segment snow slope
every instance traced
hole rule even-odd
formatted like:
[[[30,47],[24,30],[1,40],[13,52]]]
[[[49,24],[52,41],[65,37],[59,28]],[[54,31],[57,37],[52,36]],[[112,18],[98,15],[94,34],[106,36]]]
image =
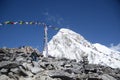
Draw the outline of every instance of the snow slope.
[[[62,28],[58,33],[54,36],[53,37],[49,43],[48,44],[48,52],[49,52],[48,54],[55,57],[62,58],[64,57],[70,59],[76,59],[78,61],[82,60],[83,55],[84,56],[88,56],[89,63],[94,64],[99,64],[112,67],[113,68],[120,68],[120,52],[116,51],[110,49],[105,46],[98,43],[94,44],[91,43],[85,39],[84,38],[84,37],[77,33],[69,29]]]

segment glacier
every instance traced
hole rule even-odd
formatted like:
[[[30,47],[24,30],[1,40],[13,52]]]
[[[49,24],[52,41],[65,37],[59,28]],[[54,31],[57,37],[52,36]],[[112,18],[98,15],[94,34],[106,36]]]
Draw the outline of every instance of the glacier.
[[[120,68],[120,52],[118,51],[113,50],[99,43],[96,43],[94,44],[85,39],[83,36],[69,29],[63,28],[61,29],[60,29],[56,35],[49,41],[48,46],[48,55],[50,55],[54,57],[61,58],[75,59],[76,60],[79,62],[80,61],[82,61],[83,57],[86,56],[87,56],[88,60],[90,64],[100,64],[106,66],[108,66],[114,68]]]

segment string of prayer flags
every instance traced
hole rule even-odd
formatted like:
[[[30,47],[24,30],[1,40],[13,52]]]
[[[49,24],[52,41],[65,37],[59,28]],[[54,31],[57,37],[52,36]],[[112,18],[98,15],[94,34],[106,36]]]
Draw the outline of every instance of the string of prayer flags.
[[[18,24],[23,25],[24,24],[29,25],[27,24],[32,25],[43,25],[44,26],[45,24],[48,28],[52,28],[54,30],[59,30],[59,28],[58,27],[54,27],[50,25],[46,25],[47,24],[36,21],[24,21],[20,20],[22,21],[14,21],[16,22],[12,21],[6,21],[2,23],[0,23],[0,26],[7,25],[13,25]]]
[[[6,25],[16,25],[17,24],[22,25],[26,24],[27,25],[36,25],[41,26],[39,25],[44,26],[44,49],[46,52],[46,56],[48,56],[48,47],[47,42],[48,44],[48,35],[47,37],[48,33],[48,31],[47,33],[48,28],[52,28],[54,30],[60,30],[58,29],[60,28],[49,25],[45,25],[47,24],[43,23],[36,21],[15,21],[17,22],[11,21],[4,21],[6,22],[0,23],[0,27]]]

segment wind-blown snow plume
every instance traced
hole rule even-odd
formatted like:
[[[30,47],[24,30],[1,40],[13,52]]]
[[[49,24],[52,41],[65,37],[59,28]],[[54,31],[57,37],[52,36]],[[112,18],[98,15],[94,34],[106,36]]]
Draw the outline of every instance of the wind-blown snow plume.
[[[111,44],[111,45],[110,49],[118,51],[120,51],[120,43],[116,45]]]

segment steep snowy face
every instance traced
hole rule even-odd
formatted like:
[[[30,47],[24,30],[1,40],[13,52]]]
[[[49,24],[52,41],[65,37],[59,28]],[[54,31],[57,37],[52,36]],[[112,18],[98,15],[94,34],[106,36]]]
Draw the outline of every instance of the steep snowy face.
[[[94,44],[92,44],[86,40],[79,34],[68,29],[62,28],[51,40],[48,44],[48,54],[55,57],[62,58],[64,57],[70,59],[76,59],[78,61],[82,60],[83,55],[84,56],[88,56],[89,63],[95,64],[99,64],[109,66],[113,68],[120,68],[120,52],[116,51],[114,51],[106,47],[105,46],[98,43]]]

